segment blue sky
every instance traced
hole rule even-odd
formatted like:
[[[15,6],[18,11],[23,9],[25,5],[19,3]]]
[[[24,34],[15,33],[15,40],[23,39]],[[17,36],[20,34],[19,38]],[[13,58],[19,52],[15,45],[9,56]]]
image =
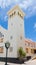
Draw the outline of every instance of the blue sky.
[[[0,0],[0,25],[4,27],[3,28],[7,29],[8,27],[8,18],[7,14],[8,10],[9,10],[14,6],[18,4],[20,7],[26,14],[25,19],[24,17],[25,23],[24,21],[25,25],[25,36],[26,38],[36,42],[36,0],[35,1],[33,0]]]

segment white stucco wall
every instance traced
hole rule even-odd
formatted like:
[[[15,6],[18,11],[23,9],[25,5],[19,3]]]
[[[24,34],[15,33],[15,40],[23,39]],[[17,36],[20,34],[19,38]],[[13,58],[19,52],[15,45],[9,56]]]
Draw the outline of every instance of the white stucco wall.
[[[18,14],[18,10],[19,12],[21,11],[16,8],[17,9],[13,10],[13,12],[16,11],[16,14],[10,17],[8,14],[8,30],[7,31],[2,28],[0,30],[4,35],[4,42],[2,44],[0,43],[4,48],[4,52],[0,54],[1,57],[5,57],[6,56],[6,52],[5,43],[6,41],[10,42],[10,46],[8,50],[8,57],[17,57],[17,51],[19,47],[23,47],[23,50],[25,46],[23,45],[25,45],[24,42],[24,37],[25,39],[24,32],[24,19],[22,19]],[[11,13],[12,15],[12,10]],[[22,36],[22,40],[21,38]]]
[[[24,21],[17,13],[16,11],[16,13],[12,18],[12,16],[8,18],[8,33],[9,31],[8,36],[9,38],[8,38],[11,45],[9,45],[13,47],[13,48],[12,52],[9,53],[10,57],[12,56],[13,57],[17,57],[17,51],[19,47],[23,47],[24,50]],[[22,35],[22,41],[20,38]],[[12,39],[10,39],[10,38],[12,35]]]

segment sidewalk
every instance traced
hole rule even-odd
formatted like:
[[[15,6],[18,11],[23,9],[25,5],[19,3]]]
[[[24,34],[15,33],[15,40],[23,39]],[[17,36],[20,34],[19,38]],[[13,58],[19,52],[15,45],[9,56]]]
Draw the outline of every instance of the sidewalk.
[[[26,65],[24,64],[20,64],[8,63],[8,65]],[[0,62],[0,65],[5,65],[5,62]]]
[[[30,60],[24,63],[27,63],[24,65],[36,65],[36,59],[34,60]]]

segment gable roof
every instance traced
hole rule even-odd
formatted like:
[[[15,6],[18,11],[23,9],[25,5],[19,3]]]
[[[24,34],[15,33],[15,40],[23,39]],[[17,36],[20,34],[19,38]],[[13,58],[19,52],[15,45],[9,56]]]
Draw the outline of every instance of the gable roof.
[[[18,9],[24,17],[25,15],[25,14],[18,5],[14,6],[13,8],[6,13],[9,15],[15,10]]]

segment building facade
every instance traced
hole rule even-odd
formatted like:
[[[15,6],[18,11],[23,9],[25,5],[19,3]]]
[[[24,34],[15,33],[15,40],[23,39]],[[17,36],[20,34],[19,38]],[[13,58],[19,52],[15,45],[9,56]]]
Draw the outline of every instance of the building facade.
[[[7,40],[7,30],[6,30],[2,27],[0,25],[0,57],[2,57],[6,56],[6,54],[5,43]]]
[[[32,55],[36,54],[36,42],[34,42],[28,39],[25,39],[25,49],[28,57],[29,56],[34,56]]]
[[[18,7],[20,6],[15,6],[14,8],[9,11],[8,11],[7,15],[8,13],[8,30],[4,30],[1,26],[0,29],[1,27],[0,32],[0,45],[1,43],[0,47],[2,46],[2,48],[0,48],[0,50],[1,51],[0,54],[1,57],[5,57],[6,53],[5,44],[6,41],[10,42],[10,46],[8,52],[8,57],[16,58],[18,54],[17,53],[19,47],[22,47],[24,50],[25,45],[24,47],[25,43],[24,45],[24,37],[25,39],[24,32],[24,19],[25,13],[23,13],[23,11]]]
[[[6,52],[5,43],[6,42],[8,41],[10,44],[10,46],[8,50],[8,57],[13,58],[17,58],[18,54],[17,52],[19,47],[22,47],[23,49],[27,54],[28,57],[30,55],[31,56],[36,53],[36,43],[27,39],[25,39],[25,34],[24,23],[24,19],[25,13],[18,7],[20,6],[14,6],[16,7],[12,7],[14,8],[9,11],[8,11],[7,15],[8,13],[8,29],[6,30],[2,27],[0,25],[0,57],[5,57],[6,56]]]

